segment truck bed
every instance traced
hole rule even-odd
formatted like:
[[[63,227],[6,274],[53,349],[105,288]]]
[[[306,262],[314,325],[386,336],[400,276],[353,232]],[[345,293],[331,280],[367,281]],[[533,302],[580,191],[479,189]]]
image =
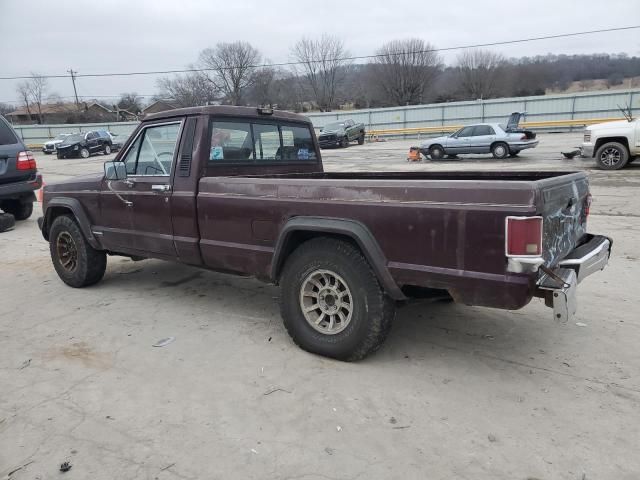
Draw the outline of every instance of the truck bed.
[[[545,218],[543,243],[546,263],[551,266],[573,249],[584,233],[581,211],[563,212],[570,199],[581,206],[589,192],[585,173],[563,172],[449,172],[319,173],[222,177],[205,177],[200,180],[197,201],[203,263],[212,268],[250,273],[254,271],[267,278],[273,273],[273,257],[280,234],[291,219],[302,217],[346,219],[361,225],[370,232],[380,248],[386,266],[397,284],[447,289],[465,303],[518,309],[531,299],[516,296],[532,278],[510,273],[506,270],[505,247],[505,217],[541,215]]]

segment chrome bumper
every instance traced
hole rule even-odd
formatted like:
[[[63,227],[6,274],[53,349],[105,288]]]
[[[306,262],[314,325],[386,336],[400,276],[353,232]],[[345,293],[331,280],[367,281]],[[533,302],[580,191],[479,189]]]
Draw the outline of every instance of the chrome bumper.
[[[553,308],[555,319],[562,322],[568,322],[576,312],[577,306],[576,292],[578,284],[590,275],[605,268],[610,256],[612,241],[609,237],[590,235],[589,239],[571,252],[568,256],[559,263],[556,269],[543,273],[537,283],[537,288],[542,292],[546,305]]]

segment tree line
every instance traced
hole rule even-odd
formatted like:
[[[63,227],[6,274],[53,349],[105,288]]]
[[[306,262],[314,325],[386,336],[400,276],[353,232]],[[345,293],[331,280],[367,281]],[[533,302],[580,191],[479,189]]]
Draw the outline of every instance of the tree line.
[[[201,51],[187,73],[158,78],[156,99],[169,100],[178,107],[221,103],[233,105],[271,105],[294,111],[329,111],[345,105],[355,108],[381,107],[517,96],[543,95],[549,90],[563,91],[573,82],[579,82],[587,90],[592,88],[594,79],[604,79],[608,87],[621,84],[624,79],[640,76],[640,58],[621,54],[557,55],[551,54],[533,57],[507,58],[502,54],[484,49],[463,50],[449,65],[445,63],[436,46],[419,38],[413,38],[389,41],[378,48],[365,64],[355,62],[343,41],[336,36],[324,35],[317,38],[302,38],[291,47],[289,65],[270,67],[270,62],[255,46],[243,41],[221,43]],[[44,99],[51,100],[52,96],[48,95],[46,78],[34,73],[30,79],[18,84],[16,91],[23,106],[38,119]],[[137,114],[143,107],[143,99],[134,92],[122,94],[117,107]],[[0,104],[0,111],[8,109]]]

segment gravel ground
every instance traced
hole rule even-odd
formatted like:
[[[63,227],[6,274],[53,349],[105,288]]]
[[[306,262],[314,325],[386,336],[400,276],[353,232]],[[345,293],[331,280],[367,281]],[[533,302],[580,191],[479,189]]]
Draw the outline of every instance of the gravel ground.
[[[540,147],[505,162],[479,156],[444,162],[406,163],[406,152],[417,140],[390,141],[323,152],[327,170],[479,170],[530,169],[589,170],[594,198],[589,230],[613,236],[615,243],[610,267],[580,284],[578,318],[566,325],[554,323],[549,309],[536,299],[521,311],[503,311],[453,304],[413,302],[400,309],[393,330],[381,351],[362,362],[347,364],[311,355],[296,348],[283,329],[277,307],[278,288],[257,282],[153,260],[138,262],[111,257],[104,281],[95,287],[74,291],[58,280],[35,222],[40,213],[0,236],[0,479],[22,465],[10,480],[60,478],[59,465],[66,460],[73,464],[65,479],[202,479],[206,478],[287,479],[605,479],[628,480],[640,478],[640,349],[640,296],[633,286],[639,282],[637,248],[640,171],[636,166],[612,173],[593,170],[592,160],[559,160],[559,152],[580,143],[579,134],[542,134]],[[106,157],[99,155],[86,160],[61,160],[38,154],[39,165],[47,182],[100,170]],[[176,340],[163,348],[151,347],[157,340],[171,336]]]

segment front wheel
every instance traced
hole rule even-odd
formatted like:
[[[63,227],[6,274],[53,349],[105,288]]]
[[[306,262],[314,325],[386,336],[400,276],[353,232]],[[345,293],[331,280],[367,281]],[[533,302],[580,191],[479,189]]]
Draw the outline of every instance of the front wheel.
[[[347,148],[349,145],[349,140],[347,136],[344,136],[341,141],[340,146],[343,148]]]
[[[436,146],[432,146],[429,150],[429,156],[430,156],[432,160],[438,160],[443,158],[445,154],[444,150],[441,146],[437,145]]]
[[[628,163],[629,153],[627,149],[623,144],[616,142],[610,142],[601,146],[596,153],[596,162],[601,169],[610,170],[617,170],[623,168]]]
[[[80,150],[80,157],[84,159],[89,158],[90,154],[90,151],[85,147]]]
[[[110,145],[106,144],[105,143],[103,151],[104,155],[108,155],[111,154],[112,150]]]
[[[363,131],[358,138],[358,145],[363,145],[365,142],[365,134]]]
[[[501,142],[494,144],[491,149],[491,152],[494,158],[498,159],[502,159],[506,158],[509,154],[509,147],[504,143]]]
[[[58,217],[53,221],[49,233],[50,254],[55,270],[62,281],[71,287],[78,288],[93,285],[101,280],[106,270],[106,253],[95,249],[89,245],[75,220],[69,216],[63,215]]]
[[[348,242],[328,237],[322,237],[308,241],[295,250],[287,260],[281,278],[281,288],[280,307],[285,327],[295,343],[306,351],[346,361],[359,360],[378,349],[388,334],[395,314],[395,303],[385,294],[369,264],[358,248]]]

